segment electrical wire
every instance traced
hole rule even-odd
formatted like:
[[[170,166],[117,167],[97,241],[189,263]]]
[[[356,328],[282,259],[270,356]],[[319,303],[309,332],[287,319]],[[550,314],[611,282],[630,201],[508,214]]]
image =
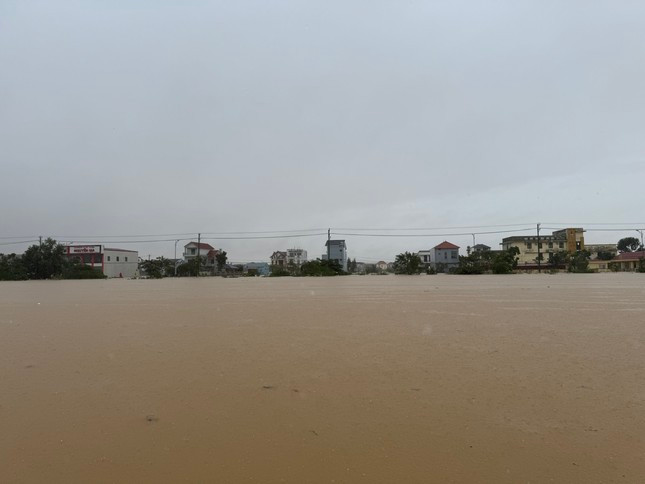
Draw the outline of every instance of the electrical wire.
[[[332,232],[333,235],[346,236],[369,237],[443,237],[460,236],[483,235],[506,233],[523,232],[534,230],[532,227],[519,229],[500,231],[471,232],[459,233],[421,234],[373,234],[351,233]]]

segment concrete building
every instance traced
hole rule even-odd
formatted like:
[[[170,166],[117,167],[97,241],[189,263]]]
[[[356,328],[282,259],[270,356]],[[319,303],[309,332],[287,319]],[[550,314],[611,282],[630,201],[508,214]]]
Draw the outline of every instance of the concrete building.
[[[345,240],[328,240],[325,245],[327,248],[327,252],[322,255],[322,260],[327,260],[328,258],[339,263],[344,271],[347,271],[347,249],[346,245]]]
[[[298,249],[295,248],[291,249],[287,249],[286,253],[287,261],[287,265],[290,266],[300,267],[303,263],[307,262],[307,251],[303,249]]]
[[[543,264],[547,263],[549,259],[549,254],[560,251],[566,251],[572,253],[585,249],[584,238],[584,230],[581,228],[568,228],[556,231],[549,235],[540,235],[539,245],[537,235],[523,236],[514,236],[504,238],[501,244],[503,251],[515,246],[519,249],[518,262],[518,266],[524,265],[528,266],[537,265],[538,250]]]
[[[112,248],[108,248],[101,245],[67,245],[65,254],[69,259],[77,261],[101,270],[106,277],[111,278],[132,278],[139,276],[138,267],[138,252],[132,250]]]

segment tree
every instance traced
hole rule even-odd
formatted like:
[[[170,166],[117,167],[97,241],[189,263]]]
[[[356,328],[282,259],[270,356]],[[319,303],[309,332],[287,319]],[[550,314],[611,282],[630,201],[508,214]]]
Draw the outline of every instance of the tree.
[[[334,260],[323,260],[318,259],[306,262],[301,265],[300,270],[301,274],[305,276],[334,276],[347,274],[343,269],[340,263]]]
[[[486,256],[491,253],[487,251],[482,252],[482,258],[491,260],[491,269],[494,274],[508,274],[513,272],[517,268],[519,251],[518,247],[511,247],[506,250],[494,254],[490,257]]]
[[[406,251],[396,256],[394,264],[395,273],[400,274],[406,274],[410,275],[415,274],[419,274],[421,271],[421,265],[422,263],[420,257],[417,255]]]
[[[67,262],[65,255],[65,247],[59,244],[53,238],[47,238],[42,244],[30,246],[25,252],[22,257],[23,262],[28,279],[47,279],[62,275],[64,267]]]
[[[152,260],[144,260],[139,263],[139,267],[141,271],[151,278],[160,278],[174,275],[174,266],[172,261],[162,256]]]
[[[638,251],[639,250],[643,250],[639,240],[634,237],[625,237],[627,238],[620,239],[617,244],[617,248],[621,253]]]
[[[608,251],[598,251],[597,255],[597,259],[606,261],[611,260],[615,257],[615,253]]]
[[[589,272],[588,266],[590,257],[590,253],[587,251],[579,251],[572,254],[568,254],[568,259],[567,268],[568,272],[577,273],[584,273]]]
[[[22,258],[14,253],[5,255],[0,253],[0,280],[10,281],[11,280],[23,280],[27,279],[27,273]]]
[[[196,257],[192,259],[185,262],[177,267],[177,276],[189,276],[194,277],[199,275],[199,265],[203,267],[205,264],[206,258],[201,255],[201,263],[199,264]]]
[[[227,253],[226,251],[222,251],[220,250],[216,255],[215,257],[217,265],[217,268],[218,272],[222,272],[227,262]]]

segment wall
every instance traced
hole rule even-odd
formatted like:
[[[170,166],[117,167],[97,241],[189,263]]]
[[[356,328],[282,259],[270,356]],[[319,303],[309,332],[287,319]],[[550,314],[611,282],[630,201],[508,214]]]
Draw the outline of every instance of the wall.
[[[130,278],[138,276],[138,252],[134,251],[115,250],[109,249],[104,249],[104,259],[103,274],[110,278],[119,277]],[[117,261],[117,256],[120,261]]]

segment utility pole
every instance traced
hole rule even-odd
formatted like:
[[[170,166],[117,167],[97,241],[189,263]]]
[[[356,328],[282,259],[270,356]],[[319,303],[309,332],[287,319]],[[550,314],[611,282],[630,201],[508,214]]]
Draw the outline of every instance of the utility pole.
[[[643,235],[644,229],[636,229],[636,231],[640,233],[641,241],[641,248],[644,247],[644,240]]]
[[[175,240],[174,247],[174,274],[175,278],[177,275],[177,256],[176,258],[177,250],[177,244],[179,241],[180,240]]]
[[[537,243],[538,257],[537,255],[538,269],[539,273],[541,273],[541,261],[540,242],[540,223],[537,223]]]
[[[476,244],[475,235],[475,234],[473,234],[475,233],[471,234],[473,239],[473,249]]]
[[[200,272],[200,255],[201,237],[201,233],[198,233],[198,239],[197,258],[197,276],[199,276]]]

